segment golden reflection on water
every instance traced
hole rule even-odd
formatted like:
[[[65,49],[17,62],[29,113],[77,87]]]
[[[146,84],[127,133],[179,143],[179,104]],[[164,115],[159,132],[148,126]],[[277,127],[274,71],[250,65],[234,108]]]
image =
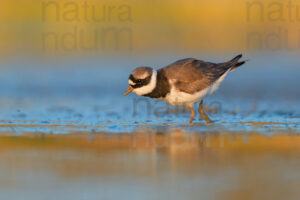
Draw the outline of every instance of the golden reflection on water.
[[[177,131],[172,133],[140,132],[129,134],[99,134],[75,133],[67,135],[30,134],[14,137],[4,135],[0,137],[0,154],[1,158],[0,165],[0,188],[5,188],[16,192],[25,188],[35,190],[40,188],[52,176],[60,178],[52,182],[63,183],[93,177],[104,184],[111,181],[116,192],[123,187],[113,184],[119,181],[141,180],[150,184],[146,186],[136,185],[140,187],[150,188],[159,195],[169,190],[173,192],[173,198],[179,198],[176,194],[177,192],[196,199],[199,195],[221,199],[295,199],[299,193],[298,187],[300,180],[300,176],[298,172],[300,164],[300,135],[288,135],[280,134],[271,136],[261,135],[257,133],[234,133],[223,135],[219,133],[185,133]],[[22,177],[29,174],[30,179],[25,181]],[[187,187],[183,190],[176,191],[178,187]],[[32,188],[27,186],[28,182],[33,184]],[[45,174],[46,178],[41,178],[41,174]]]

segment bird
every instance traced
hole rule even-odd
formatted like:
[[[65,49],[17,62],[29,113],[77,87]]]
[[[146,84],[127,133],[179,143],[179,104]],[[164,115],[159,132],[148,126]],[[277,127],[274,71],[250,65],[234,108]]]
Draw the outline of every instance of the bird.
[[[193,123],[195,117],[194,104],[199,102],[198,111],[200,115],[199,119],[203,118],[208,124],[213,122],[206,114],[203,109],[204,98],[210,95],[217,90],[220,84],[229,73],[235,70],[246,62],[246,60],[240,61],[242,54],[240,54],[228,61],[220,63],[207,62],[193,58],[188,58],[182,59],[156,70],[148,66],[143,66],[135,68],[130,75],[128,81],[129,87],[123,95],[127,95],[132,92],[138,95],[165,101],[167,103],[173,106],[182,106],[190,109],[191,114],[189,123]]]

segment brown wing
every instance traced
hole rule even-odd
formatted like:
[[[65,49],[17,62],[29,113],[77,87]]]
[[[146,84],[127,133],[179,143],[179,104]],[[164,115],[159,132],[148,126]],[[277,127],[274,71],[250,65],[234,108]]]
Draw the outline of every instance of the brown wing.
[[[184,92],[193,93],[201,90],[206,88],[219,78],[228,70],[233,66],[231,62],[222,63],[218,64],[195,59],[191,58],[180,60],[176,62],[161,69],[165,71],[166,76],[179,90]]]

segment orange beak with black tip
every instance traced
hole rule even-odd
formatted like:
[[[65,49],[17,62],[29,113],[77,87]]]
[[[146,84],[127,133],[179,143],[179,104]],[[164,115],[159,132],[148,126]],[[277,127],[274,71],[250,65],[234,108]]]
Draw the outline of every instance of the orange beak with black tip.
[[[132,92],[134,89],[132,86],[129,86],[129,87],[125,93],[124,94],[125,96]]]

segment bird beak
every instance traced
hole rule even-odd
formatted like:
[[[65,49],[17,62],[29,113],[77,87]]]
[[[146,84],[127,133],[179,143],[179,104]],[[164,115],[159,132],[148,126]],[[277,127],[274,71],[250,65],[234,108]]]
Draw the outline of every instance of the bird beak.
[[[125,93],[124,94],[125,96],[132,92],[134,89],[133,87],[129,86],[129,87]]]

